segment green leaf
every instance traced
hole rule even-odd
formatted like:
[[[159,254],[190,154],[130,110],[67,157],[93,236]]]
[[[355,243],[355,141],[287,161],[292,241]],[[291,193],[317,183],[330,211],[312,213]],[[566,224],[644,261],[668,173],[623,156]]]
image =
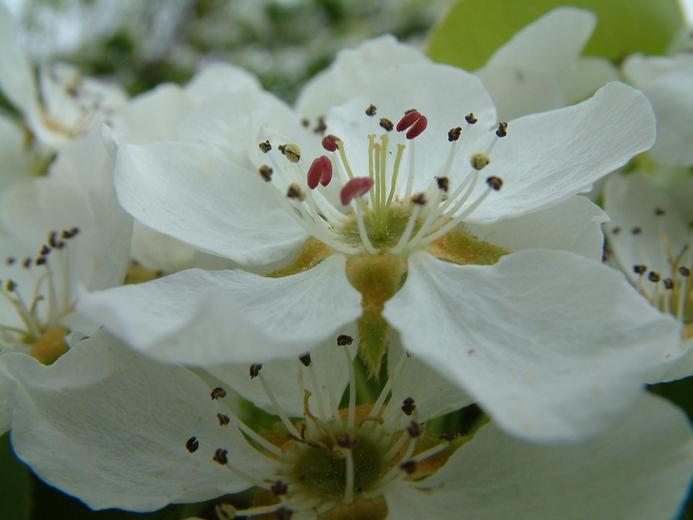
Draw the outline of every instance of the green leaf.
[[[630,54],[637,52],[645,54],[665,54],[677,34],[684,26],[683,12],[678,0],[466,0],[458,0],[433,32],[428,49],[429,56],[436,61],[459,66],[468,70],[475,70],[483,66],[496,50],[505,43],[519,30],[554,8],[567,5],[589,9],[597,15],[598,23],[594,33],[585,50],[585,54],[604,57],[618,63]]]
[[[29,470],[20,462],[15,457],[9,441],[9,434],[0,437],[0,492],[3,497],[0,501],[0,517],[4,520],[29,520],[31,516],[31,480]]]

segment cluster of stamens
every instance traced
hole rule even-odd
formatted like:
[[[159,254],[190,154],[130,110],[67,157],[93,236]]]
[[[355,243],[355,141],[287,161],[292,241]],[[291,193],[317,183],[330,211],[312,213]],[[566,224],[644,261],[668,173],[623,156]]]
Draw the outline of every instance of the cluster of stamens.
[[[335,510],[346,510],[354,504],[380,500],[381,506],[384,488],[397,480],[415,478],[420,463],[446,450],[457,435],[453,433],[439,435],[436,442],[424,449],[416,449],[426,427],[417,420],[418,413],[415,401],[411,397],[393,403],[391,391],[409,357],[405,355],[400,358],[373,405],[357,406],[354,367],[348,347],[354,342],[350,336],[340,334],[336,343],[343,350],[349,373],[349,385],[344,397],[332,395],[328,387],[318,386],[318,374],[309,354],[299,357],[301,375],[299,384],[304,395],[304,412],[301,420],[292,420],[282,409],[260,364],[252,364],[248,375],[259,383],[271,403],[271,410],[285,428],[285,440],[278,440],[276,434],[266,437],[255,431],[226,407],[216,415],[221,428],[237,428],[262,457],[269,459],[275,469],[273,474],[261,477],[250,474],[234,464],[232,452],[221,445],[202,448],[204,440],[195,435],[184,443],[188,452],[210,457],[210,463],[221,465],[252,486],[269,491],[272,497],[270,503],[239,511],[245,518],[274,513],[277,518],[290,518],[294,512],[309,512],[317,517]],[[220,404],[228,393],[221,386],[211,390],[211,398]],[[236,512],[231,506],[225,505],[220,511]],[[306,379],[311,382],[312,393],[304,383]],[[347,402],[343,409],[339,407],[339,402]]]
[[[622,270],[632,272],[636,277],[635,285],[638,291],[655,307],[661,311],[672,315],[685,326],[693,323],[693,285],[689,281],[693,267],[693,231],[690,236],[689,243],[675,251],[659,219],[657,233],[659,241],[660,270],[656,270],[643,263],[630,266],[620,266]],[[634,226],[628,230],[635,240],[645,239],[643,235],[643,229],[639,226]],[[653,210],[656,217],[661,217],[666,214],[665,210],[658,207]],[[611,229],[611,234],[616,236],[624,232],[618,225]],[[690,331],[684,331],[684,335],[691,335]]]
[[[322,137],[322,146],[331,155],[322,155],[314,159],[306,172],[301,167],[301,150],[296,144],[273,145],[268,138],[258,144],[270,163],[259,166],[259,173],[263,180],[274,185],[281,203],[306,231],[335,250],[347,254],[371,253],[376,254],[387,252],[396,255],[407,255],[436,241],[458,225],[482,204],[491,193],[501,189],[503,182],[499,176],[486,177],[487,189],[478,194],[479,173],[491,163],[490,153],[499,138],[507,137],[507,123],[499,123],[495,133],[496,137],[485,150],[474,154],[469,158],[468,169],[459,185],[453,188],[450,179],[450,172],[465,129],[461,126],[450,129],[446,136],[450,146],[447,159],[424,192],[414,193],[416,140],[428,127],[428,119],[416,109],[406,111],[395,126],[388,118],[379,118],[379,125],[384,131],[379,137],[372,133],[368,137],[368,176],[355,172],[350,165],[344,143],[337,135],[329,134]],[[341,182],[340,197],[341,208],[330,201],[320,190],[331,184],[335,170]],[[404,134],[404,142],[396,143],[396,149],[392,152],[391,135],[393,131]],[[476,116],[472,112],[465,117],[464,127],[479,124]],[[378,109],[370,104],[365,111],[366,117],[374,117]],[[406,179],[403,173],[403,164],[407,164]],[[405,185],[403,195],[398,183]]]
[[[72,306],[70,284],[69,259],[69,242],[79,234],[79,229],[74,227],[60,232],[51,232],[46,243],[41,246],[36,256],[20,258],[8,257],[4,261],[8,268],[14,267],[31,271],[38,270],[33,286],[31,299],[28,303],[23,296],[18,283],[11,277],[0,281],[0,295],[8,301],[19,319],[17,325],[9,325],[0,322],[0,347],[15,347],[19,345],[29,345],[36,342],[47,333],[58,326],[59,320],[69,312]],[[39,304],[46,301],[45,309]]]

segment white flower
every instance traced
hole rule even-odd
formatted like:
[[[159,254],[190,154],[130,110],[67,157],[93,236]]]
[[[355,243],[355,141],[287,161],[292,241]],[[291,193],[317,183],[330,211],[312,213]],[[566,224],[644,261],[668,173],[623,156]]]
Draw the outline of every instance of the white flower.
[[[161,364],[130,351],[103,333],[81,342],[51,367],[43,367],[22,356],[6,356],[2,361],[19,377],[12,443],[16,452],[40,477],[98,509],[116,507],[137,511],[152,511],[172,502],[204,501],[253,487],[264,490],[266,499],[243,511],[224,506],[225,511],[249,517],[275,512],[275,518],[310,519],[359,518],[380,519],[480,519],[626,518],[648,520],[673,518],[688,487],[693,461],[690,425],[683,414],[667,402],[648,395],[612,431],[588,443],[572,446],[546,446],[529,444],[509,436],[482,418],[467,435],[437,434],[428,428],[427,421],[465,403],[466,398],[443,384],[426,367],[405,356],[395,357],[385,389],[375,404],[355,407],[349,349],[332,341],[310,355],[287,361],[226,369],[223,384],[210,375],[169,364]],[[275,425],[259,433],[243,422],[229,391],[240,388],[244,395],[277,416]],[[348,405],[338,412],[336,405],[350,380]],[[89,375],[76,383],[73,373]],[[348,343],[348,337],[340,336],[340,344]]]
[[[31,356],[42,363],[51,364],[69,348],[66,341],[71,331],[84,326],[73,313],[80,291],[104,289],[122,283],[128,261],[131,226],[131,220],[118,205],[112,184],[113,157],[100,136],[91,136],[67,144],[51,168],[49,176],[13,186],[5,191],[0,199],[0,221],[12,235],[0,238],[0,357],[14,351]],[[0,428],[9,426],[2,421],[3,410],[10,412],[12,385],[0,382]]]
[[[40,144],[52,149],[59,147],[97,127],[110,115],[125,103],[126,99],[121,89],[89,78],[84,78],[74,67],[64,64],[45,65],[40,68],[38,85],[31,66],[18,43],[13,19],[4,6],[0,6],[0,47],[3,51],[0,55],[0,88],[3,94],[22,115],[27,127]]]
[[[693,181],[677,183],[676,187],[685,205],[679,207],[669,196],[640,174],[635,173],[628,175],[612,175],[606,183],[604,194],[604,205],[612,220],[609,226],[609,239],[615,265],[623,271],[638,290],[654,307],[665,313],[673,316],[681,323],[681,340],[688,355],[663,377],[665,381],[693,375],[693,233],[690,221],[685,219],[684,212],[691,213],[690,202],[693,198]]]
[[[598,433],[637,396],[642,382],[666,358],[678,357],[678,325],[643,302],[619,275],[589,259],[559,249],[565,247],[593,256],[601,212],[575,195],[653,143],[655,126],[649,105],[640,93],[620,83],[611,83],[581,105],[497,124],[493,104],[477,78],[455,68],[423,62],[392,67],[356,87],[352,100],[332,109],[325,119],[301,124],[301,118],[278,100],[254,90],[204,104],[190,115],[175,140],[119,147],[115,181],[122,206],[144,224],[205,251],[231,259],[248,270],[213,271],[189,270],[144,285],[118,288],[86,297],[79,310],[137,349],[161,359],[207,366],[222,362],[260,362],[280,356],[289,358],[323,343],[337,329],[357,322],[362,357],[375,373],[392,334],[399,333],[406,350],[470,393],[507,431],[533,439],[574,439]],[[313,130],[326,125],[325,152]],[[637,312],[645,321],[635,324],[631,318]],[[564,238],[569,229],[582,238]]]
[[[617,78],[617,71],[606,59],[580,56],[597,23],[597,17],[589,11],[570,7],[560,7],[549,12],[514,35],[512,39],[496,51],[486,64],[476,73],[482,80],[494,99],[500,117],[510,119],[524,115],[562,107],[592,95],[595,90],[608,82]]]
[[[693,148],[689,145],[693,140],[693,129],[690,123],[693,118],[693,56],[685,54],[670,56],[649,56],[633,55],[626,60],[622,69],[623,74],[628,81],[645,93],[650,100],[656,113],[658,124],[658,135],[656,144],[649,153],[656,161],[666,166],[693,166]]]

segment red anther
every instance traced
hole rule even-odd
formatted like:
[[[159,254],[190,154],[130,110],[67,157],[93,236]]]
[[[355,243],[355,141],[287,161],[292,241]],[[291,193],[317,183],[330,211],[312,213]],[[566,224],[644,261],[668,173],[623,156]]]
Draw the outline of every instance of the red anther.
[[[329,134],[322,139],[322,145],[325,150],[332,152],[336,151],[338,148],[338,142],[340,141],[338,137],[332,134]]]
[[[332,164],[329,158],[323,155],[313,160],[307,174],[307,183],[310,189],[315,189],[320,184],[327,186],[332,178]]]
[[[370,190],[374,183],[373,179],[369,177],[357,177],[348,181],[342,188],[340,192],[340,200],[343,205],[347,205],[355,198],[360,197],[367,193]]]
[[[427,118],[422,115],[409,129],[406,134],[406,138],[410,140],[417,137],[426,129],[427,125]]]
[[[414,124],[422,115],[417,111],[412,111],[404,114],[404,115],[396,125],[396,131],[400,132],[408,128]]]

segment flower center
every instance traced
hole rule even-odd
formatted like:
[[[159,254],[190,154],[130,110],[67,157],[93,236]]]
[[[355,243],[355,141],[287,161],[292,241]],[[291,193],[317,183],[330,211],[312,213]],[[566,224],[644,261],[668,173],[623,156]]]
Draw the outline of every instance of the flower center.
[[[386,118],[380,118],[380,127],[385,131],[378,136],[374,133],[368,135],[367,158],[368,172],[356,172],[351,164],[343,141],[332,133],[322,138],[322,147],[332,155],[322,155],[314,159],[306,172],[301,166],[303,158],[299,145],[290,143],[275,146],[268,138],[259,143],[259,149],[269,161],[259,167],[259,176],[276,188],[279,201],[307,232],[334,250],[348,255],[369,254],[387,254],[405,256],[429,246],[454,229],[482,204],[490,194],[502,188],[503,180],[495,175],[485,177],[486,189],[479,190],[481,172],[491,164],[491,152],[497,141],[507,136],[507,123],[500,123],[493,141],[486,149],[470,155],[459,185],[451,186],[450,176],[463,132],[463,126],[451,128],[446,137],[450,147],[445,161],[424,192],[412,193],[416,176],[416,140],[427,128],[429,120],[415,109],[406,111],[396,126]],[[337,205],[324,190],[332,183],[335,170],[341,186]],[[476,124],[478,120],[472,113],[466,116],[465,127]],[[373,117],[375,109],[372,104],[366,111],[367,117]]]
[[[7,257],[5,262],[8,269],[16,268],[28,271],[33,279],[31,291],[19,285],[12,277],[0,283],[0,296],[8,303],[14,315],[13,323],[0,323],[0,348],[21,348],[44,364],[50,364],[68,350],[64,338],[70,331],[60,324],[60,320],[72,311],[73,303],[71,295],[69,263],[69,241],[79,234],[79,228],[72,228],[60,232],[51,232],[46,243],[42,245],[36,257],[27,257],[20,260],[14,257]],[[21,273],[24,279],[27,273]],[[11,313],[6,319],[13,317]]]

